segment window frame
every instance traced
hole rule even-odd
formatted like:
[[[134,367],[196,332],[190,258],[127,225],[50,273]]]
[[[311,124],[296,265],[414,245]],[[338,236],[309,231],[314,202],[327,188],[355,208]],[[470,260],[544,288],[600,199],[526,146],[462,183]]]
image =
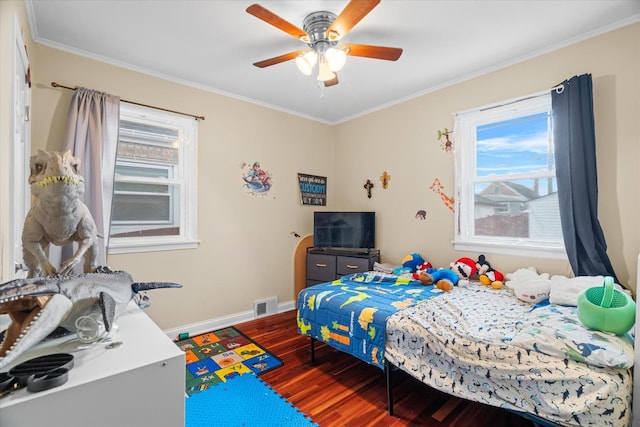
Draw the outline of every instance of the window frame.
[[[124,220],[120,221],[114,220],[112,212],[111,227],[112,233],[114,226],[125,228],[129,226],[138,224],[143,225],[147,224],[172,226],[176,223],[175,218],[180,216],[180,212],[176,213],[175,199],[176,193],[180,194],[180,190],[174,187],[181,185],[181,181],[173,179],[175,172],[180,167],[175,165],[171,165],[167,163],[155,163],[147,161],[121,160],[116,159],[116,177],[118,176],[117,171],[119,165],[152,169],[164,169],[167,173],[167,178],[136,178],[130,175],[124,175],[114,180],[114,182],[151,185],[160,185],[168,187],[167,193],[121,190],[117,190],[114,184],[114,200],[117,194],[128,195],[153,196],[169,198],[170,203],[169,218],[165,220],[131,221]]]
[[[454,238],[453,245],[455,250],[541,258],[560,259],[567,260],[563,238],[558,242],[518,238],[475,235],[475,185],[483,179],[476,179],[476,130],[478,126],[545,112],[551,113],[551,97],[549,91],[457,113],[455,115],[454,133],[456,137],[455,164],[455,186],[456,190],[455,205]],[[518,179],[542,178],[545,174],[541,172],[537,173],[516,174]],[[549,137],[553,138],[551,127]],[[505,180],[512,180],[510,176]]]
[[[179,200],[175,201],[172,209],[179,217],[175,224],[180,230],[178,235],[109,237],[108,254],[117,254],[185,249],[192,249],[197,247],[199,242],[197,238],[197,145],[198,125],[197,120],[189,117],[137,105],[125,103],[121,103],[120,110],[120,121],[124,120],[177,129],[179,136],[178,144],[179,161],[173,176],[168,178],[139,179],[123,177],[119,178],[120,182],[156,183],[169,186],[180,193]],[[157,166],[162,164],[142,160],[138,163]],[[127,158],[115,160],[121,163],[137,163]],[[111,218],[110,231],[113,223]],[[114,177],[114,185],[117,178]]]

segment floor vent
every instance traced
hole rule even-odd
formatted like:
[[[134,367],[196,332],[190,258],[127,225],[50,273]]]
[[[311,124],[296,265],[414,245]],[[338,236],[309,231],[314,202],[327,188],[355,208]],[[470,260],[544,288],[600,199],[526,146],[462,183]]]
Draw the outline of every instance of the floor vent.
[[[254,317],[257,318],[266,316],[277,313],[277,297],[270,297],[268,298],[254,301]]]

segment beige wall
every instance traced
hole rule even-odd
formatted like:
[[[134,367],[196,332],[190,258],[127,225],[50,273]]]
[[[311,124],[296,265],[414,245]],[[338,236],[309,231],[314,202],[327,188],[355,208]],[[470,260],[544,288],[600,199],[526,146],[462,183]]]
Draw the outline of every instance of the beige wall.
[[[443,266],[465,254],[452,251],[453,215],[428,188],[435,177],[440,179],[449,195],[453,193],[454,167],[452,154],[443,152],[436,139],[437,129],[452,128],[454,112],[544,90],[576,74],[592,73],[594,78],[600,197],[600,216],[609,244],[609,252],[619,278],[635,289],[635,265],[640,246],[637,216],[640,175],[638,168],[640,129],[640,23],[414,99],[334,127],[100,62],[36,44],[29,48],[34,83],[32,132],[33,148],[59,149],[71,92],[50,87],[52,80],[67,86],[83,86],[115,94],[122,98],[206,116],[199,129],[199,249],[109,256],[109,266],[129,271],[137,281],[170,280],[183,284],[183,290],[154,290],[149,314],[163,329],[174,328],[250,310],[253,300],[276,295],[280,302],[294,300],[292,256],[298,239],[289,233],[310,234],[313,208],[300,205],[296,180],[298,171],[329,177],[328,209],[375,209],[378,220],[378,242],[384,262],[398,262],[406,253],[419,252],[437,266]],[[264,200],[249,196],[241,190],[240,164],[257,160],[274,175],[276,199]],[[570,274],[567,262],[539,259],[524,259],[486,254],[493,265],[504,273],[529,264],[551,273]],[[5,45],[7,10],[19,9],[22,24],[27,28],[22,2],[0,2],[3,49]],[[0,119],[7,124],[9,106],[4,95],[0,104]],[[378,177],[386,170],[391,175],[390,188],[383,191]],[[363,185],[367,178],[376,183],[371,200],[366,197]],[[5,126],[1,126],[0,150],[5,150],[10,142]],[[2,56],[0,87],[6,91],[5,52]],[[413,216],[418,209],[427,209],[427,221],[416,221]]]
[[[637,257],[640,251],[640,232],[638,219],[640,187],[640,49],[640,24],[635,24],[471,80],[466,81],[345,123],[337,127],[336,181],[340,183],[336,196],[338,204],[376,210],[378,222],[378,243],[384,261],[396,263],[407,253],[418,252],[437,266],[445,266],[462,256],[477,258],[477,254],[455,252],[452,247],[454,216],[443,204],[438,196],[428,189],[435,178],[439,178],[449,196],[454,194],[454,155],[441,150],[437,137],[437,129],[453,129],[453,113],[543,91],[575,75],[591,73],[593,78],[597,143],[599,198],[599,216],[608,244],[608,252],[620,281],[635,290]],[[486,253],[487,258],[494,268],[507,272],[529,265],[553,274],[571,274],[568,262],[543,259],[526,259]],[[383,191],[378,178],[385,169],[391,176],[389,188]],[[363,187],[367,178],[375,182],[372,199],[367,199]],[[424,222],[413,219],[418,209],[425,209],[429,215]]]
[[[159,290],[150,294],[152,305],[148,310],[149,315],[164,329],[172,328],[251,310],[254,300],[274,296],[281,302],[294,300],[292,259],[298,239],[289,233],[294,230],[302,236],[311,233],[312,207],[301,205],[297,183],[297,172],[328,176],[329,182],[333,182],[334,160],[334,129],[330,126],[201,90],[195,89],[36,44],[32,64],[35,87],[33,95],[33,147],[51,150],[60,149],[71,91],[50,86],[52,81],[68,86],[82,86],[118,95],[125,99],[206,116],[199,124],[198,159],[198,235],[201,243],[198,249],[108,256],[109,267],[128,271],[138,281],[157,280],[174,281],[183,285],[182,290]],[[273,174],[275,199],[260,199],[246,194],[242,188],[241,163],[254,161]],[[330,187],[329,200],[333,199]]]

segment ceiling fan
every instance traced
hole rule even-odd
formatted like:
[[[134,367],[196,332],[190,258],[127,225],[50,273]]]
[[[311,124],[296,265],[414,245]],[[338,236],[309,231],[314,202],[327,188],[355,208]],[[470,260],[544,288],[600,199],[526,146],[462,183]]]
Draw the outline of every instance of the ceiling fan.
[[[379,4],[381,0],[351,0],[339,15],[326,11],[312,12],[303,20],[303,30],[256,3],[245,9],[248,13],[270,24],[305,43],[312,49],[308,50],[298,50],[254,63],[256,67],[263,68],[294,59],[299,70],[306,75],[310,75],[318,62],[318,79],[327,87],[338,83],[337,72],[345,65],[347,55],[394,61],[398,59],[402,53],[401,48],[354,44],[342,44],[338,46],[339,41],[361,20],[374,8]]]

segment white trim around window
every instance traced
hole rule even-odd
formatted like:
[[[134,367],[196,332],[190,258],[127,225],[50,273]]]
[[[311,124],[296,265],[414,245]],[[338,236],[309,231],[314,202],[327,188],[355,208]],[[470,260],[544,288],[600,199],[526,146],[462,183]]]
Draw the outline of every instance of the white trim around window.
[[[179,192],[179,196],[170,198],[176,203],[171,207],[172,211],[171,218],[175,218],[174,228],[179,229],[175,235],[132,236],[110,236],[108,254],[116,254],[160,251],[197,248],[198,244],[197,235],[197,144],[198,122],[194,119],[171,113],[130,104],[122,103],[120,111],[120,119],[140,125],[143,130],[138,132],[123,132],[119,143],[125,140],[130,143],[136,143],[161,146],[170,144],[173,149],[177,147],[178,157],[174,171],[169,178],[148,178],[146,184],[162,183]],[[116,178],[116,183],[145,183],[145,178],[124,176]],[[120,151],[117,159],[124,164],[131,164],[133,157]],[[161,133],[155,134],[146,132],[144,129],[159,129]],[[150,162],[154,159],[138,159],[142,168],[144,162]],[[148,226],[144,221],[140,221],[141,229]],[[176,135],[172,138],[161,132],[166,129],[168,135]],[[112,216],[112,229],[114,225]],[[162,160],[157,160],[160,165]]]
[[[478,129],[486,125],[498,124],[542,114],[548,115],[548,123],[547,138],[551,141],[550,113],[551,109],[550,94],[546,92],[455,114],[454,136],[456,143],[455,158],[456,180],[456,215],[453,245],[456,250],[480,253],[488,253],[557,259],[567,259],[559,225],[559,211],[556,217],[551,210],[554,232],[541,237],[535,237],[536,233],[529,230],[520,237],[513,237],[483,234],[477,231],[478,221],[488,215],[488,219],[509,213],[497,198],[488,193],[483,195],[476,189],[489,186],[493,183],[511,182],[515,183],[534,180],[547,180],[555,178],[555,168],[544,168],[520,171],[510,166],[500,170],[480,173],[481,168],[488,169],[478,152]],[[531,202],[543,200],[538,192],[532,192],[533,196],[523,198],[521,210],[523,214]],[[531,213],[526,213],[528,227],[531,227]],[[481,213],[483,209],[493,209],[493,214]],[[511,206],[516,206],[519,202],[514,199]],[[549,150],[551,156],[549,162],[553,160],[553,151]],[[516,137],[512,143],[520,142]],[[554,194],[549,192],[547,199]],[[477,203],[484,200],[485,205]],[[556,229],[560,235],[556,236]]]

